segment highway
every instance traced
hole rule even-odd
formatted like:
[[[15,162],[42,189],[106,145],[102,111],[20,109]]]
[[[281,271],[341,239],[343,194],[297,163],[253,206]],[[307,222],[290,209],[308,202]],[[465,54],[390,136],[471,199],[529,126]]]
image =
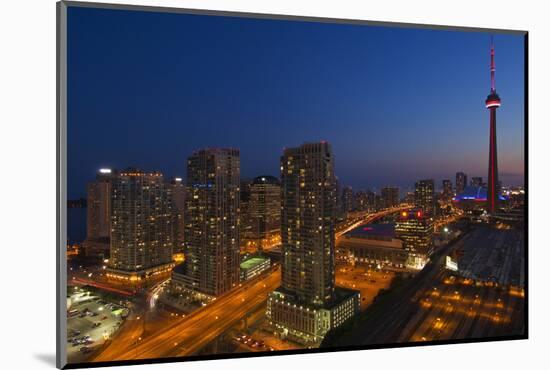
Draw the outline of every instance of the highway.
[[[120,289],[116,287],[87,278],[81,278],[75,276],[69,281],[68,285],[70,286],[74,285],[87,286],[91,286],[101,290],[109,291],[110,292],[129,297],[134,295],[134,292],[127,290]]]
[[[259,279],[244,284],[240,287],[218,298],[206,306],[180,319],[175,323],[152,335],[136,340],[131,340],[130,333],[137,333],[136,329],[130,330],[124,335],[118,335],[115,341],[93,359],[93,362],[134,359],[142,359],[164,357],[187,356],[191,355],[226,331],[248,313],[266,301],[268,294],[279,286],[281,274],[279,268],[272,273]]]
[[[406,210],[413,207],[410,205],[403,205],[395,207],[375,213],[371,214],[365,212],[362,216],[357,218],[356,221],[352,221],[351,223],[347,223],[342,227],[342,230],[337,230],[335,234],[336,242],[346,233],[350,231],[359,226],[366,224],[371,223],[381,218],[394,213]]]

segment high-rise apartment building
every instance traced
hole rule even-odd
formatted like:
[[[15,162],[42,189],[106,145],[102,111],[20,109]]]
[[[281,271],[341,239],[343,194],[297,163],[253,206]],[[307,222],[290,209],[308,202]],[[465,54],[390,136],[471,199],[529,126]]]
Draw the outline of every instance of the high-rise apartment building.
[[[407,191],[405,194],[404,199],[405,203],[409,204],[410,205],[414,205],[415,201],[415,192],[413,191]]]
[[[387,186],[388,187],[383,187],[381,190],[381,195],[383,202],[384,208],[390,208],[399,205],[399,188],[395,187],[391,187]]]
[[[159,278],[169,273],[174,265],[172,261],[174,219],[173,215],[171,191],[163,179],[163,175],[159,172],[144,172],[137,169],[129,168],[117,174],[113,179],[111,203],[112,207],[109,269],[107,271],[107,277],[126,283],[139,284],[146,283],[152,279]]]
[[[426,215],[422,209],[418,208],[410,211],[402,211],[398,218],[395,227],[396,236],[402,240],[405,248],[409,253],[409,259],[408,264],[410,268],[423,269],[433,251],[433,234],[434,228],[432,220]]]
[[[87,189],[87,237],[83,244],[87,256],[103,258],[108,258],[110,249],[111,219],[111,198],[112,180],[116,173],[114,170],[103,168],[97,173],[95,181],[88,184]]]
[[[355,193],[355,199],[354,201],[356,209],[360,211],[370,211],[374,210],[375,196],[375,194],[371,191],[359,191]]]
[[[453,195],[453,189],[451,180],[446,179],[442,181],[442,199],[445,201],[449,201],[452,199]]]
[[[334,157],[330,145],[326,142],[307,144],[294,148],[286,148],[281,159],[282,212],[281,225],[282,249],[282,283],[279,289],[273,292],[268,300],[267,317],[277,333],[304,342],[319,342],[330,329],[340,325],[358,311],[359,297],[357,292],[335,288],[335,263],[334,259],[336,190],[334,171]]]
[[[354,193],[352,187],[349,186],[345,186],[342,191],[342,209],[344,213],[345,214],[354,210]]]
[[[342,200],[342,190],[340,181],[337,176],[336,179],[336,189],[335,193],[336,203],[336,215],[337,219],[339,219],[345,216],[343,211]]]
[[[260,176],[253,179],[250,189],[250,197],[248,210],[251,228],[251,236],[258,250],[268,249],[272,246],[280,243],[281,197],[281,189],[279,180],[275,177],[271,176]]]
[[[188,290],[211,298],[223,294],[239,283],[240,250],[239,246],[240,236],[239,228],[240,212],[239,208],[240,198],[240,157],[238,149],[218,148],[211,148],[197,151],[188,158],[185,209],[185,263],[176,269]]]
[[[240,241],[241,253],[252,252],[250,253],[255,253],[256,249],[254,237],[252,229],[252,223],[249,210],[250,202],[252,181],[247,179],[241,179],[240,186],[240,202],[239,207],[240,213],[240,218],[239,222],[240,226]]]
[[[465,173],[461,172],[457,172],[456,175],[455,187],[457,195],[463,193],[465,188],[467,184],[467,176]]]
[[[175,227],[173,227],[174,234],[173,241],[174,239],[174,244],[173,253],[179,253],[183,252],[184,234],[184,229],[185,225],[184,220],[185,190],[185,184],[182,178],[177,177],[172,179],[168,185],[171,190],[172,200],[172,208],[173,210]]]
[[[424,180],[420,180],[415,183],[415,207],[423,209],[424,212],[432,216],[435,216],[436,212],[435,192],[434,185],[434,180],[430,179],[426,179]]]

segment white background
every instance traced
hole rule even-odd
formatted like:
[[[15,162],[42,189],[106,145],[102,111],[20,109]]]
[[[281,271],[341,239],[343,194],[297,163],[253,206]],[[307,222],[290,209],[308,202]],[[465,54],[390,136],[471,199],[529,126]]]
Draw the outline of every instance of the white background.
[[[55,360],[55,142],[56,138],[55,109],[55,2],[51,0],[12,0],[2,2],[0,14],[0,231],[0,298],[0,368],[54,368]],[[549,169],[547,152],[549,135],[548,107],[544,102],[548,97],[550,60],[549,55],[549,13],[544,1],[494,1],[489,0],[435,1],[413,0],[391,1],[306,1],[302,0],[158,1],[130,1],[135,4],[328,17],[480,27],[521,29],[530,31],[529,64],[529,95],[530,101],[529,128],[530,234],[529,239],[530,339],[526,341],[501,342],[368,351],[155,365],[163,369],[195,369],[236,368],[240,369],[323,368],[335,369],[352,366],[382,369],[400,367],[430,369],[496,368],[501,369],[547,367],[549,347],[549,304],[548,279],[549,247],[544,238],[547,234]],[[144,365],[133,369],[154,368]]]

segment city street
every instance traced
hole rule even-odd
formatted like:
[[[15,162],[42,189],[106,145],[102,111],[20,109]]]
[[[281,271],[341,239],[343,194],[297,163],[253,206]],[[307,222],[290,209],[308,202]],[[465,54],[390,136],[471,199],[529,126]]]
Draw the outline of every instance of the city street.
[[[189,356],[193,354],[202,347],[226,331],[249,312],[259,305],[264,303],[269,293],[280,285],[280,269],[276,271],[262,278],[245,283],[240,287],[220,297],[206,306],[179,320],[174,324],[129,345],[123,337],[119,336],[116,341],[95,357],[92,361],[108,361],[116,359],[142,359],[160,357]]]

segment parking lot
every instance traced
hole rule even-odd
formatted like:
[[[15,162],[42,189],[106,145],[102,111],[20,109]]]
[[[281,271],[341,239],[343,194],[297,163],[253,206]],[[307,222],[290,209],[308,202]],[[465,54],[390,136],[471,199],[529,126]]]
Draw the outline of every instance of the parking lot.
[[[103,344],[105,340],[114,334],[121,324],[128,313],[128,309],[118,303],[108,302],[101,295],[82,288],[69,287],[67,315],[67,357],[69,363],[81,362],[86,360],[94,350]]]
[[[336,266],[336,284],[349,289],[359,290],[361,295],[361,310],[364,310],[367,306],[371,304],[374,298],[380,290],[389,288],[396,273],[360,266],[354,266],[341,264]]]

